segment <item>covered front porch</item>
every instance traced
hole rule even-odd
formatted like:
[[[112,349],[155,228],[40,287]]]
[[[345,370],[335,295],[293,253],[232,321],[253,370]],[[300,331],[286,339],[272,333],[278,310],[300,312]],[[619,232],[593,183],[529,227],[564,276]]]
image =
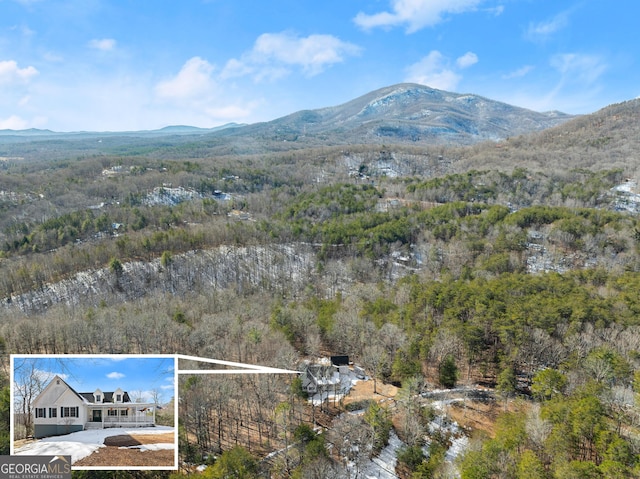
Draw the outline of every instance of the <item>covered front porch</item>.
[[[151,403],[132,403],[134,404],[120,405],[109,404],[107,405],[91,405],[88,409],[88,420],[85,429],[99,429],[115,427],[146,427],[155,425],[155,417],[156,405]]]

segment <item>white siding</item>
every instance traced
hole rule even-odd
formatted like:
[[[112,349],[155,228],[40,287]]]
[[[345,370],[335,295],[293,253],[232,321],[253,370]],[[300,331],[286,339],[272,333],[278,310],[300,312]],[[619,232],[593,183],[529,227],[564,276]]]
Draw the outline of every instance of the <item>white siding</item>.
[[[74,394],[62,380],[58,382],[54,379],[45,389],[41,395],[34,401],[34,408],[45,408],[46,414],[46,418],[34,418],[34,424],[57,424],[61,425],[68,424],[84,424],[87,420],[87,411],[84,403],[75,393]],[[78,417],[62,417],[60,407],[78,407]],[[50,408],[55,408],[56,412],[56,417],[50,417]]]

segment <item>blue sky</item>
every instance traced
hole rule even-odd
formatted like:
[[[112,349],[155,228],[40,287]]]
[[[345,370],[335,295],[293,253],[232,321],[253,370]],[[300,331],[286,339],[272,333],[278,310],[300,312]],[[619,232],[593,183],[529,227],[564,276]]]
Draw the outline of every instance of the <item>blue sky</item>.
[[[150,129],[182,124],[211,128],[229,122],[251,123],[270,120],[296,111],[340,104],[377,88],[408,81],[450,91],[476,94],[539,111],[558,110],[575,114],[592,112],[609,104],[640,96],[640,44],[636,35],[640,4],[635,0],[608,2],[597,0],[268,0],[0,0],[0,129],[48,128],[57,131],[116,131]]]
[[[90,357],[14,357],[14,368],[15,380],[19,381],[22,374],[32,371],[46,384],[57,374],[78,392],[92,392],[99,388],[104,392],[112,392],[119,387],[130,394],[133,400],[139,397],[151,401],[153,389],[157,390],[163,403],[169,401],[174,395],[174,358],[142,357],[130,357],[126,359],[118,356]]]

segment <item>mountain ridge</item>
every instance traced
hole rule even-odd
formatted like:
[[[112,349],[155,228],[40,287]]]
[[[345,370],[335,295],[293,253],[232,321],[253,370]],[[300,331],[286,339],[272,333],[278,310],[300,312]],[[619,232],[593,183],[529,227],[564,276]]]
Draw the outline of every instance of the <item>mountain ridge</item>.
[[[42,139],[47,137],[64,139],[69,138],[84,138],[124,136],[149,137],[159,136],[182,135],[197,135],[208,134],[228,128],[235,128],[244,126],[245,125],[233,122],[210,128],[204,128],[186,125],[169,125],[158,129],[150,130],[118,131],[77,131],[61,132],[48,129],[42,129],[32,128],[23,130],[5,129],[0,130],[0,141],[4,138],[11,138]]]
[[[49,130],[0,130],[0,141],[22,141],[26,139],[64,139],[123,136],[144,137],[207,135],[226,137],[250,136],[270,140],[297,141],[305,137],[320,137],[329,143],[362,142],[368,143],[384,141],[401,142],[421,142],[462,145],[489,140],[497,141],[512,136],[542,130],[559,124],[574,117],[558,111],[542,113],[511,105],[474,94],[448,92],[413,83],[401,83],[378,89],[341,104],[312,110],[304,109],[269,121],[250,124],[230,123],[212,128],[202,128],[183,125],[172,125],[156,130],[92,132],[88,131],[70,132],[56,132]]]
[[[330,135],[336,143],[350,142],[356,139],[360,142],[401,141],[464,145],[489,140],[501,140],[511,136],[538,131],[563,123],[574,116],[557,111],[541,113],[486,98],[478,95],[453,93],[413,83],[402,83],[378,89],[339,105],[312,110],[301,110],[280,118],[220,133],[226,136],[239,136],[249,133],[253,135],[291,141],[298,140],[301,136]]]

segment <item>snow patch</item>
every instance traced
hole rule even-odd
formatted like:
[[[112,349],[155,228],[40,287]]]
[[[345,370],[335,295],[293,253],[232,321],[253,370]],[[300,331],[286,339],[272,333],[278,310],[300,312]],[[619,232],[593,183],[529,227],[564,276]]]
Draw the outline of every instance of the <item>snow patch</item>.
[[[15,449],[13,455],[71,455],[72,460],[72,464],[90,455],[99,449],[105,446],[104,441],[107,437],[127,434],[131,435],[140,434],[162,434],[174,431],[174,427],[160,426],[149,428],[114,428],[98,430],[91,430],[81,431],[65,435],[44,438]],[[161,443],[157,445],[149,444],[144,446],[151,450],[156,446],[163,446],[162,449],[172,449],[176,447],[176,444]]]
[[[397,462],[397,452],[404,444],[398,437],[393,429],[389,438],[388,445],[382,450],[378,456],[374,457],[364,465],[361,471],[361,475],[368,479],[397,479],[398,476],[395,474],[395,470]]]
[[[632,213],[636,213],[640,212],[640,194],[635,193],[637,190],[637,182],[629,179],[623,183],[612,188],[611,190],[616,196],[614,204],[614,209],[620,211],[627,211]]]

